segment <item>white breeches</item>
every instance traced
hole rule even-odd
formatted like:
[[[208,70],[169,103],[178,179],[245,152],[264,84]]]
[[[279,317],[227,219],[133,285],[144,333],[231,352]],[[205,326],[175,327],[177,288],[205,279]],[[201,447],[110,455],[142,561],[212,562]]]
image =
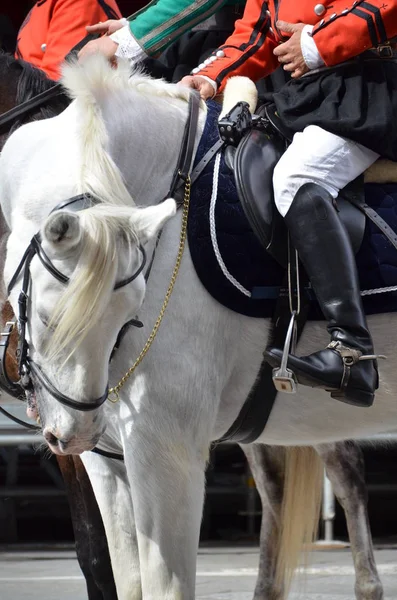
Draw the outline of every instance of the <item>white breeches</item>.
[[[303,132],[295,134],[292,143],[281,158],[274,170],[273,182],[276,206],[283,217],[286,215],[299,188],[306,183],[317,183],[329,192],[333,198],[337,197],[340,190],[366,170],[370,165],[376,161],[379,155],[357,143],[328,132],[317,126],[312,125],[305,128]]]

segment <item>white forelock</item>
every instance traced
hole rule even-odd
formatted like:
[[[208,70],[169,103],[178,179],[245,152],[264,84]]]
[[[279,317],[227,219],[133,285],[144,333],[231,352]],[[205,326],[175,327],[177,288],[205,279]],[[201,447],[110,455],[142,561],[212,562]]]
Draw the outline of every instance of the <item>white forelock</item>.
[[[74,351],[82,341],[87,333],[100,319],[106,307],[112,292],[119,262],[119,253],[118,242],[121,232],[127,244],[138,243],[138,235],[134,229],[131,218],[134,213],[134,208],[108,206],[101,204],[80,212],[79,217],[80,225],[83,231],[83,245],[78,263],[62,296],[57,304],[55,311],[51,316],[51,321],[50,325],[53,330],[47,349],[47,355],[53,358],[63,351],[73,340]],[[139,210],[135,209],[138,217]]]

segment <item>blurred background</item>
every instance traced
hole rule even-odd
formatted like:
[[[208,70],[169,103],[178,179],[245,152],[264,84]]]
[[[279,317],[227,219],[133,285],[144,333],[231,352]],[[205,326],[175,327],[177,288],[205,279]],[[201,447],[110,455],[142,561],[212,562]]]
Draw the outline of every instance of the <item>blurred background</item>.
[[[38,435],[13,424],[0,414],[0,546],[35,545],[63,546],[74,542],[68,506],[63,483],[56,461],[43,446]],[[213,542],[218,544],[252,544],[258,541],[261,513],[261,503],[243,454],[238,445],[227,443],[213,447],[207,474],[207,488],[201,535],[202,542]],[[395,543],[397,539],[397,521],[395,508],[397,496],[397,446],[391,443],[379,449],[367,444],[364,449],[369,497],[369,514],[374,537],[377,542]],[[333,524],[333,537],[341,542],[348,539],[343,511],[337,504]],[[20,418],[25,419],[25,407],[17,401],[1,395],[1,405]],[[320,532],[320,538],[324,540],[324,523]]]

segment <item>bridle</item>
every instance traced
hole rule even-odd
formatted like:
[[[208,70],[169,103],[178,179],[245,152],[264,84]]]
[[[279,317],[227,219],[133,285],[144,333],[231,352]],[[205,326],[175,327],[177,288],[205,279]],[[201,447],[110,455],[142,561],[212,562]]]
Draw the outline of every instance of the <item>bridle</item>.
[[[20,276],[22,276],[22,287],[18,301],[19,313],[18,318],[19,340],[19,351],[18,370],[20,378],[20,382],[13,382],[7,374],[6,361],[6,356],[11,328],[7,322],[8,329],[0,335],[0,387],[12,396],[20,398],[25,390],[33,389],[32,376],[36,378],[49,394],[62,404],[70,408],[81,411],[90,411],[98,409],[108,398],[108,385],[103,395],[88,402],[81,402],[67,396],[56,389],[39,365],[29,355],[29,346],[26,340],[27,310],[31,283],[30,266],[33,257],[37,256],[45,268],[52,276],[66,286],[70,279],[57,269],[45,252],[42,246],[41,236],[38,232],[33,237],[8,285],[8,295],[10,294]],[[171,187],[166,197],[173,197],[176,192],[188,179],[191,169],[198,119],[200,98],[197,93],[191,92],[189,98],[189,110],[177,163],[172,179]],[[63,209],[77,211],[92,207],[101,202],[90,194],[81,194],[65,201],[55,207],[52,212]],[[146,252],[141,244],[139,248],[142,258],[139,267],[132,275],[115,284],[114,291],[129,284],[141,274],[146,264]],[[120,332],[115,345],[116,350],[128,326],[142,327],[142,323],[136,319],[132,319],[125,324]],[[0,411],[12,417],[0,407]],[[17,419],[18,423],[26,424]],[[96,450],[99,454],[104,452]]]
[[[72,399],[56,389],[42,369],[29,355],[29,346],[26,340],[26,329],[28,321],[27,312],[29,297],[29,292],[32,282],[30,270],[32,259],[37,256],[46,270],[57,280],[66,286],[70,279],[57,269],[43,249],[41,237],[38,232],[33,237],[11,279],[7,290],[9,295],[14,288],[18,280],[22,275],[22,287],[18,299],[19,353],[18,370],[20,377],[20,385],[25,390],[32,389],[32,375],[36,378],[49,394],[62,404],[73,409],[86,412],[97,409],[106,401],[108,394],[108,386],[100,397],[88,402],[82,402]],[[52,212],[65,208],[69,210],[78,211],[98,204],[98,200],[88,194],[83,194],[74,197],[56,207]],[[118,290],[135,280],[142,272],[146,263],[146,252],[141,244],[139,250],[142,258],[138,267],[133,274],[115,284],[114,290]],[[130,324],[137,324],[136,320],[131,320]],[[10,394],[12,390],[7,390]]]

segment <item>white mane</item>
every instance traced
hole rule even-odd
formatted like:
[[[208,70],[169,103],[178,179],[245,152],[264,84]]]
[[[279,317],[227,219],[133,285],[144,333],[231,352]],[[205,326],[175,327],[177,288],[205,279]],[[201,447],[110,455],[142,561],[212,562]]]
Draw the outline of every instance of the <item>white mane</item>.
[[[178,98],[188,102],[190,91],[187,87],[169,84],[162,80],[156,80],[136,69],[131,73],[128,61],[120,61],[117,69],[112,68],[108,60],[99,54],[90,57],[81,63],[64,64],[62,82],[71,98],[76,100],[81,118],[79,126],[79,134],[83,158],[81,167],[80,192],[89,192],[104,202],[118,205],[123,204],[130,205],[134,203],[125,185],[122,174],[106,150],[108,146],[108,136],[99,103],[106,96],[113,94],[117,95],[128,90],[134,90],[146,103],[159,97],[168,98]]]
[[[131,210],[126,207],[100,204],[79,213],[80,222],[83,230],[82,247],[77,265],[63,294],[57,303],[55,310],[51,317],[49,325],[53,330],[46,351],[48,357],[53,359],[73,342],[73,352],[78,347],[87,333],[100,319],[103,314],[113,290],[118,270],[120,247],[118,242],[122,240],[128,245],[138,242],[138,237],[131,225]]]

